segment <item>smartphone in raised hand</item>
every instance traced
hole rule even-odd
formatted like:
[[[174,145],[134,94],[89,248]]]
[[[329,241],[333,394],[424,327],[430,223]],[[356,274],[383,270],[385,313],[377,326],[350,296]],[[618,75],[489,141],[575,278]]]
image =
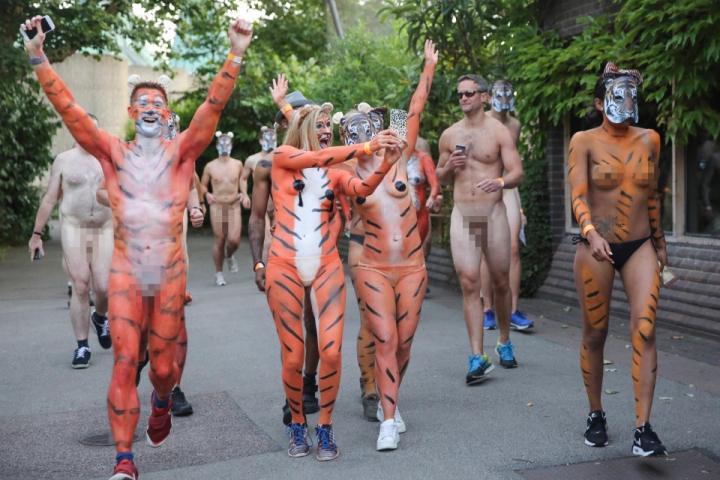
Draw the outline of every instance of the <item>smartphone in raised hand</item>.
[[[47,33],[55,29],[55,26],[50,17],[47,15],[42,18],[41,22],[41,26],[43,33]],[[37,35],[37,27],[26,30],[20,28],[20,33],[24,40],[29,42],[31,40]]]
[[[407,112],[403,110],[392,109],[390,113],[390,122],[389,129],[393,130],[399,137],[397,138],[406,139],[406,135],[407,131],[406,129],[407,119]]]

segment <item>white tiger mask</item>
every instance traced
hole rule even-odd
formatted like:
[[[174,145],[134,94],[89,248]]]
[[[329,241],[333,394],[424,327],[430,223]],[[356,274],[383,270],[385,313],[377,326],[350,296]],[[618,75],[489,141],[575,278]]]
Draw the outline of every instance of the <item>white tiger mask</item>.
[[[503,110],[514,111],[514,95],[513,86],[506,82],[500,82],[500,81],[493,84],[491,92],[492,104],[493,109],[498,112],[502,112]]]
[[[620,124],[629,119],[633,119],[636,124],[639,120],[637,93],[637,89],[638,85],[636,79],[631,76],[621,76],[616,78],[606,78],[604,82],[606,90],[604,101],[604,110],[608,120],[615,124]]]

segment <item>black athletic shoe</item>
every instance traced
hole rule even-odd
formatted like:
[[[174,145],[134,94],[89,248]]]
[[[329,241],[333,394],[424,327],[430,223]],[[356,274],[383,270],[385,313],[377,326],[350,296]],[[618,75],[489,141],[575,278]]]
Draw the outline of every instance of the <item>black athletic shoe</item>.
[[[146,352],[146,357],[144,361],[142,361],[138,362],[137,372],[136,377],[136,386],[138,386],[140,382],[141,378],[141,373],[144,367],[148,364],[149,360],[149,352]]]
[[[649,456],[662,454],[667,455],[667,450],[665,446],[663,446],[660,440],[648,422],[646,422],[639,428],[635,429],[634,434],[634,440],[632,448],[632,451],[634,455],[646,457]]]
[[[74,353],[74,357],[72,363],[72,368],[77,369],[81,369],[89,367],[89,362],[91,355],[91,351],[89,347],[81,347],[76,349]]]
[[[302,394],[303,408],[304,414],[311,414],[319,412],[320,408],[319,403],[315,395],[318,390],[316,382],[315,376],[304,375],[303,380],[303,389]]]
[[[102,316],[98,315],[94,310],[91,315],[91,319],[97,333],[99,343],[103,349],[108,349],[112,347],[112,340],[109,329],[109,321],[107,316]]]
[[[605,413],[601,410],[597,410],[590,413],[587,422],[587,427],[584,434],[585,438],[585,444],[594,447],[603,447],[608,445],[608,439],[607,430],[608,430]]]
[[[292,421],[292,413],[287,400],[282,408],[283,414],[283,418],[282,420],[284,425],[289,426]]]
[[[193,410],[191,404],[187,400],[185,396],[180,387],[175,387],[171,393],[172,399],[171,407],[171,411],[174,416],[187,416],[192,414]]]

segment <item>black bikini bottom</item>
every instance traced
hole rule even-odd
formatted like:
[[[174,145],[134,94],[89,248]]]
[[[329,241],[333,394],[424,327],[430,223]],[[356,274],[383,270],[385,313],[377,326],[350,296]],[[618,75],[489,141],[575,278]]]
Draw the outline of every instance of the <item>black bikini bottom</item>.
[[[349,240],[357,243],[362,246],[363,244],[364,246],[364,235],[354,234],[351,233],[349,237]]]
[[[613,267],[619,272],[631,257],[645,242],[651,238],[650,236],[634,241],[620,243],[609,243],[610,249],[612,253],[612,258],[614,262]],[[587,245],[590,245],[589,241],[583,236],[576,236],[572,238],[573,244],[583,243]]]

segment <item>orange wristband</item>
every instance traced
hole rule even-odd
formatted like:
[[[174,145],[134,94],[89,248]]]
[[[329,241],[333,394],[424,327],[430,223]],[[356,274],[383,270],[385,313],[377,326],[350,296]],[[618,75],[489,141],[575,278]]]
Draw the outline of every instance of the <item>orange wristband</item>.
[[[282,109],[283,112],[286,113],[294,108],[292,106],[290,103],[287,103]]]
[[[505,182],[503,178],[501,177],[497,179],[501,184],[501,187],[504,188],[505,184]]]
[[[583,228],[583,235],[587,237],[587,233],[591,230],[596,230],[595,226],[591,224],[589,224]]]
[[[235,56],[234,54],[230,53],[229,52],[227,58],[233,62],[234,64],[239,65],[242,61],[242,57]]]
[[[254,271],[256,271],[260,269],[261,268],[266,268],[265,264],[262,262],[257,262],[254,266]]]
[[[367,155],[368,153],[368,155],[372,153],[372,151],[370,147],[370,142],[366,142],[364,145],[364,150]]]

